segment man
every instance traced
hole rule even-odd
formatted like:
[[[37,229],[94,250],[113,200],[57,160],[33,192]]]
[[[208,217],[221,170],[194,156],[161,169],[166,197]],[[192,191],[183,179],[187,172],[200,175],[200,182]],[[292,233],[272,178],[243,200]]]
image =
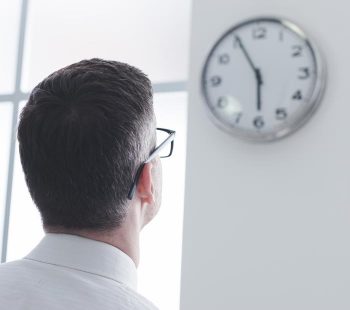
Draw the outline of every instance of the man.
[[[54,72],[34,88],[26,105],[21,114],[18,130],[19,150],[23,169],[30,194],[40,212],[46,236],[24,259],[0,265],[0,309],[8,310],[23,309],[29,310],[74,309],[155,309],[154,305],[136,292],[136,268],[139,262],[139,234],[142,228],[153,219],[159,209],[161,201],[161,174],[160,151],[170,147],[169,156],[171,155],[175,131],[161,129],[169,136],[156,148],[156,124],[152,102],[152,88],[149,79],[139,70],[127,64],[96,59],[81,61]]]

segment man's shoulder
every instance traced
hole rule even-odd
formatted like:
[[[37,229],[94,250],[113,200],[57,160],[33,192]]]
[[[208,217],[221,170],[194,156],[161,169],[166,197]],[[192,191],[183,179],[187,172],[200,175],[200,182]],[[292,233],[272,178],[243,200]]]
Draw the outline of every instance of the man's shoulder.
[[[0,266],[0,270],[5,270],[9,268],[14,268],[14,267],[22,265],[24,261],[23,259],[19,259],[19,260],[10,261],[10,262],[1,263]]]
[[[48,264],[27,259],[22,259],[16,261],[0,264],[0,288],[2,288],[0,294],[0,299],[6,298],[7,302],[12,302],[17,303],[18,299],[22,299],[27,296],[35,297],[37,306],[47,307],[51,300],[56,300],[60,297],[63,303],[65,298],[76,302],[85,309],[111,309],[117,305],[120,309],[131,310],[156,310],[157,308],[149,301],[137,292],[127,286],[116,281],[92,274],[55,265]],[[56,292],[65,292],[65,297],[56,296]],[[18,295],[20,290],[22,293]]]
[[[18,284],[25,283],[24,278],[29,278],[38,273],[37,271],[31,262],[24,259],[15,260],[10,262],[2,263],[0,265],[0,281],[1,285],[11,286],[12,283]]]
[[[24,259],[19,259],[21,260],[17,260],[0,264],[0,274],[5,274],[9,272],[13,272],[17,271],[21,269],[23,270],[26,268],[28,268],[28,265]]]
[[[23,272],[27,271],[30,272],[30,271],[38,269],[38,266],[31,261],[27,259],[23,258],[24,259],[20,259],[8,262],[2,263],[0,265],[0,274],[14,272],[18,272],[22,271]],[[23,273],[19,273],[19,275],[21,274]]]
[[[129,299],[132,304],[134,304],[135,308],[135,310],[141,309],[150,310],[158,310],[158,308],[150,301],[137,292],[132,289],[128,287],[123,285],[123,289],[125,292],[125,294],[131,299]]]

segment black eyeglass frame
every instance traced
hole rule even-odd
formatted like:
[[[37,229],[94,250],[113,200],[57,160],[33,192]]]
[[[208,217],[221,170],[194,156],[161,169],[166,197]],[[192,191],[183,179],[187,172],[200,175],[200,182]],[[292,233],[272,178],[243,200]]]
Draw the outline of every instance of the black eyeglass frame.
[[[137,186],[137,184],[143,168],[146,164],[152,161],[165,146],[169,143],[171,143],[170,155],[166,156],[161,156],[161,158],[166,158],[171,156],[173,152],[175,133],[177,133],[173,130],[168,129],[164,128],[155,128],[158,130],[163,131],[169,134],[169,136],[153,150],[147,159],[147,160],[142,163],[138,169],[136,173],[132,184],[129,191],[128,196],[127,196],[129,200],[132,200],[134,194]]]

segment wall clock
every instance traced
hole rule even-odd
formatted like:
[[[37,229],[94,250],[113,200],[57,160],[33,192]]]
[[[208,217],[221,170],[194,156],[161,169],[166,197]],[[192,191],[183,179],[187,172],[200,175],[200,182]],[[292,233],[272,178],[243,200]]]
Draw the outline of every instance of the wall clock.
[[[283,19],[262,17],[248,20],[238,24],[223,34],[213,46],[206,60],[202,73],[202,90],[209,113],[215,124],[226,131],[243,139],[260,142],[273,141],[289,135],[305,124],[320,104],[326,81],[326,71],[325,64],[318,49],[299,27],[290,21]]]

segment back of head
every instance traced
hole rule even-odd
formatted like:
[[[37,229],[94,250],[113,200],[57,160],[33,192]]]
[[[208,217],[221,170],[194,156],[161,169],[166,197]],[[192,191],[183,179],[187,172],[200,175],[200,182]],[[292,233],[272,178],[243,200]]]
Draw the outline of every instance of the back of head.
[[[147,158],[155,143],[155,122],[152,101],[152,88],[149,79],[139,70],[127,64],[94,58],[70,65],[51,74],[34,88],[26,105],[21,114],[18,130],[19,149],[22,166],[31,197],[39,210],[45,227],[57,227],[69,229],[108,230],[119,226],[127,214],[128,202],[127,195],[135,173],[139,165]]]

